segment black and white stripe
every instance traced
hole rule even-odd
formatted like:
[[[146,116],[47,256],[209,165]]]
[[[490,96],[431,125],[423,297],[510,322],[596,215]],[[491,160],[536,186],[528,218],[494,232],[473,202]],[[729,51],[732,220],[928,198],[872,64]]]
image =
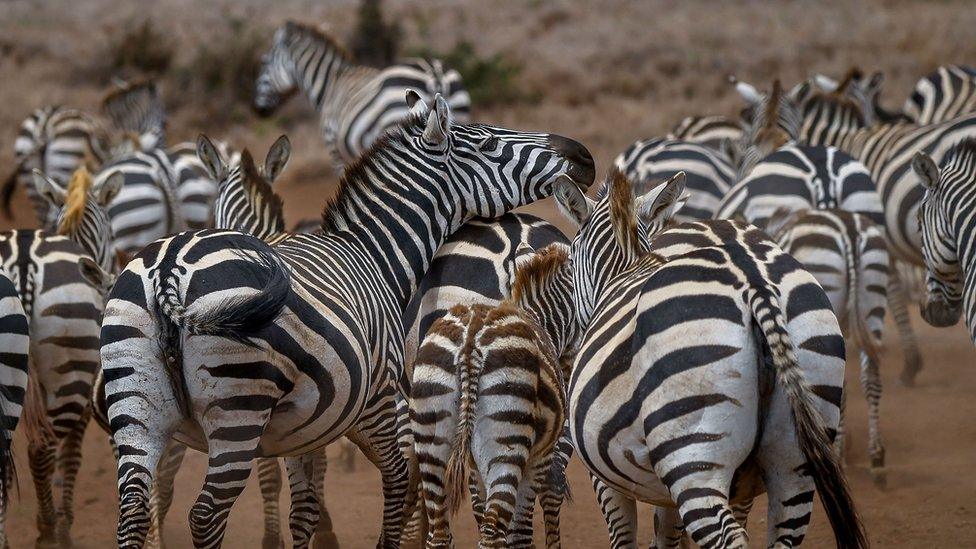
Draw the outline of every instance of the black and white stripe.
[[[918,81],[911,95],[904,104],[903,111],[910,120],[918,124],[925,125],[948,121],[961,116],[976,112],[976,69],[962,65],[943,65]]]
[[[672,509],[661,514],[674,529],[680,523],[701,547],[746,547],[745,529],[735,518],[731,504],[749,502],[758,492],[747,487],[750,468],[764,479],[769,498],[770,544],[799,545],[811,517],[814,491],[819,492],[840,546],[867,546],[840,468],[829,446],[838,421],[844,369],[844,342],[826,295],[811,275],[756,228],[727,221],[687,222],[657,235],[680,205],[680,176],[635,200],[628,180],[614,173],[596,204],[570,189],[555,195],[582,225],[572,247],[577,310],[586,329],[570,383],[569,410],[571,437],[584,464],[605,486],[598,484],[616,548],[635,544],[636,528],[635,499]],[[658,531],[658,545],[668,543],[674,532]]]
[[[955,145],[939,167],[929,155],[919,152],[913,162],[913,167],[926,191],[919,211],[918,220],[923,238],[923,254],[927,271],[925,302],[922,307],[922,317],[933,326],[948,326],[956,324],[963,313],[972,339],[976,344],[976,140],[968,138]]]
[[[256,83],[254,106],[261,115],[269,115],[297,90],[303,92],[318,113],[320,126],[338,172],[346,165],[351,163],[388,129],[395,125],[407,115],[409,107],[404,100],[405,91],[414,90],[427,102],[438,92],[445,98],[459,122],[467,122],[471,99],[464,89],[459,72],[444,67],[439,60],[413,59],[381,70],[356,64],[333,38],[312,27],[289,21],[276,31],[271,48],[263,57],[261,70]]]
[[[139,546],[148,527],[147,492],[158,459],[170,434],[198,449],[208,447],[211,458],[208,479],[191,513],[191,530],[197,547],[219,546],[230,507],[243,488],[254,456],[309,454],[346,433],[378,467],[383,478],[385,506],[381,546],[398,544],[405,501],[411,496],[407,468],[398,445],[393,382],[403,378],[402,312],[440,244],[471,215],[492,216],[549,194],[556,176],[568,172],[587,183],[592,177],[592,158],[580,144],[562,137],[513,131],[482,125],[453,125],[447,101],[438,96],[432,109],[418,103],[418,111],[387,135],[347,171],[337,197],[325,212],[322,232],[289,236],[272,247],[251,235],[217,230],[184,233],[149,245],[125,268],[113,288],[103,328],[103,363],[110,423],[119,448],[120,546]],[[160,339],[134,326],[158,326],[167,356],[157,355]],[[186,432],[178,427],[189,414],[202,428],[200,432]],[[219,164],[210,169],[219,180],[228,167]]]
[[[788,253],[801,263],[817,280],[826,293],[848,341],[858,348],[860,359],[860,380],[868,406],[868,445],[871,475],[877,484],[885,486],[885,452],[879,427],[882,384],[879,370],[881,341],[887,300],[889,257],[882,227],[866,216],[843,210],[810,210],[792,211],[781,208],[770,217],[765,231]],[[844,412],[842,406],[839,431],[835,443],[840,458],[844,459]]]
[[[722,199],[728,192],[734,182],[735,176],[734,170],[722,154],[703,144],[693,142],[654,138],[635,142],[614,159],[614,166],[634,181],[646,185],[670,178],[680,171],[687,173],[687,185],[690,195],[688,203],[679,216],[679,220],[707,219],[712,217]]]
[[[717,152],[722,152],[726,142],[737,142],[742,138],[743,126],[741,121],[721,115],[704,115],[702,116],[688,116],[679,121],[671,130],[667,136],[667,139],[701,144]]]
[[[23,308],[17,288],[6,275],[0,272],[0,422],[0,503],[0,547],[9,547],[6,531],[6,520],[10,489],[16,478],[14,467],[12,448],[12,437],[23,413],[28,382],[29,320]]]

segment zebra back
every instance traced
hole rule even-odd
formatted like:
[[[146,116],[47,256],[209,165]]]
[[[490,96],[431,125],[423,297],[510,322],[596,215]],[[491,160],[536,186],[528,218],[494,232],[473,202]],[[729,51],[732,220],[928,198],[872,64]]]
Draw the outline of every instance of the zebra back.
[[[907,117],[916,124],[925,125],[947,121],[976,111],[976,69],[962,65],[943,65],[918,81],[911,95],[905,102],[903,110]]]
[[[666,138],[675,140],[701,144],[717,152],[721,152],[725,142],[738,142],[742,136],[743,130],[742,124],[739,120],[720,115],[705,115],[701,116],[689,116],[682,119],[671,129]]]

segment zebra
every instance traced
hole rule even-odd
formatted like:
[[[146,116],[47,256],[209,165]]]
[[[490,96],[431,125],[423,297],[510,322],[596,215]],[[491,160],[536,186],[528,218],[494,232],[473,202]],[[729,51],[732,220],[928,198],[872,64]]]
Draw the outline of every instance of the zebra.
[[[811,275],[756,228],[731,221],[690,222],[659,233],[681,205],[684,179],[679,175],[635,199],[630,182],[617,171],[610,174],[595,203],[567,184],[556,187],[557,204],[581,226],[572,244],[575,307],[585,331],[569,385],[569,421],[574,445],[585,466],[603,483],[601,504],[607,515],[614,547],[634,546],[636,530],[635,498],[667,508],[658,513],[670,527],[657,532],[657,547],[667,543],[680,523],[700,547],[745,547],[746,532],[728,504],[748,508],[762,477],[769,496],[769,544],[797,545],[802,541],[812,510],[814,489],[819,493],[840,547],[868,546],[842,472],[829,448],[838,420],[844,373],[844,341],[826,295]]]
[[[74,485],[81,458],[81,441],[89,419],[92,384],[98,365],[98,347],[104,288],[92,284],[83,272],[90,266],[100,271],[113,265],[114,256],[108,252],[100,256],[101,266],[89,255],[105,248],[102,244],[108,227],[103,201],[112,199],[113,189],[93,187],[86,169],[82,166],[73,175],[67,189],[39,173],[34,174],[40,196],[51,201],[56,213],[59,235],[40,230],[17,230],[0,233],[0,268],[15,286],[23,309],[29,320],[29,363],[30,385],[24,406],[23,420],[28,441],[28,455],[38,501],[38,545],[55,544],[70,545],[70,529],[73,522]],[[55,500],[53,476],[56,466],[60,477],[60,497]],[[118,186],[120,179],[110,178],[106,184]]]
[[[964,115],[976,112],[976,68],[960,65],[943,65],[918,81],[911,95],[904,104],[903,111],[908,119],[917,124],[926,125],[949,121]]]
[[[879,426],[882,384],[879,370],[880,350],[887,297],[889,258],[883,231],[879,225],[866,216],[840,209],[791,211],[782,207],[773,214],[766,225],[765,232],[775,240],[781,248],[800,262],[817,280],[825,291],[848,339],[858,346],[861,366],[860,379],[868,406],[870,473],[876,484],[885,487],[885,452]],[[838,445],[838,456],[843,459],[844,434],[841,427],[834,442]],[[844,413],[842,405],[840,425],[844,425]]]
[[[967,138],[955,145],[942,161],[941,167],[926,153],[919,151],[913,159],[913,168],[925,189],[925,194],[918,212],[918,221],[923,237],[923,251],[927,273],[925,301],[920,309],[926,322],[937,327],[954,326],[964,313],[971,338],[976,344],[976,266],[974,262],[974,232],[976,204],[975,180],[976,168],[976,139]]]
[[[6,533],[6,510],[9,503],[9,491],[16,477],[12,449],[12,436],[22,416],[29,383],[28,379],[29,321],[21,303],[17,288],[7,276],[0,272],[0,348],[2,352],[0,356],[0,423],[0,547],[9,547]],[[34,413],[33,419],[37,418],[39,414]]]
[[[887,109],[880,104],[880,97],[884,79],[883,72],[877,71],[866,77],[857,67],[850,69],[840,82],[822,74],[814,74],[810,81],[821,91],[829,93],[833,92],[840,88],[846,89],[846,93],[855,101],[859,103],[865,118],[865,124],[869,126],[880,123],[914,122],[913,118],[901,111]]]
[[[15,161],[16,167],[0,189],[0,206],[8,219],[12,218],[10,206],[16,187],[21,186],[26,188],[41,227],[54,228],[56,209],[35,191],[32,185],[33,180],[32,171],[37,168],[63,185],[67,184],[70,177],[77,167],[84,163],[94,171],[110,153],[110,148],[104,131],[93,118],[79,110],[56,105],[34,110],[23,122],[14,144]]]
[[[724,143],[729,141],[736,142],[740,140],[743,132],[742,121],[721,115],[705,115],[703,116],[689,116],[682,119],[667,134],[666,139],[696,143],[707,147],[717,152],[723,152]]]
[[[687,185],[692,194],[686,207],[682,209],[680,220],[707,219],[713,215],[718,205],[734,183],[735,174],[732,167],[722,154],[703,144],[686,141],[654,138],[636,141],[614,159],[614,166],[634,181],[647,182],[671,177],[679,171],[684,171],[687,175]]]
[[[152,79],[129,82],[119,82],[114,90],[105,95],[102,101],[102,110],[116,128],[133,136],[139,143],[138,149],[145,151],[165,147],[166,129],[166,112],[156,84]]]
[[[418,352],[414,368],[410,409],[429,528],[427,547],[452,546],[447,509],[456,510],[462,498],[462,483],[470,460],[476,485],[472,497],[483,546],[529,546],[532,541],[532,513],[537,495],[541,497],[550,483],[566,480],[552,473],[558,438],[563,434],[566,378],[579,331],[572,308],[571,268],[566,244],[552,244],[521,258],[510,298],[497,306],[457,304],[431,326]],[[547,521],[547,547],[559,547],[558,521]]]
[[[884,210],[884,224],[889,244],[889,252],[896,261],[923,267],[922,239],[917,222],[917,211],[923,195],[923,190],[911,168],[911,161],[916,152],[922,151],[931,156],[936,163],[940,162],[950,148],[961,139],[976,135],[976,113],[940,123],[924,126],[909,124],[880,124],[866,128],[860,105],[844,95],[843,87],[832,93],[815,93],[805,103],[801,138],[809,143],[836,146],[864,163],[874,179]],[[900,269],[891,269],[892,287],[889,291],[889,304],[900,330],[909,324],[909,318],[898,311],[904,311],[905,293],[898,275]],[[919,361],[907,364],[900,377],[904,385],[912,385],[921,365]]]
[[[584,187],[593,179],[592,157],[581,144],[560,136],[507,130],[490,126],[454,124],[447,101],[438,94],[430,107],[417,100],[414,111],[344,173],[337,196],[326,206],[321,232],[291,236],[272,246],[252,236],[225,230],[190,231],[150,244],[127,265],[112,288],[103,325],[102,356],[109,421],[120,452],[118,467],[120,503],[118,542],[122,548],[141,545],[148,525],[148,493],[157,461],[170,434],[194,448],[210,448],[209,478],[191,512],[190,529],[197,547],[219,546],[230,507],[243,488],[254,456],[305,455],[344,435],[351,437],[382,472],[385,499],[381,546],[398,546],[404,505],[412,498],[408,470],[396,441],[395,382],[408,395],[403,376],[402,312],[437,249],[447,236],[472,215],[492,216],[551,194],[554,178],[567,172]],[[150,336],[132,326],[155,326],[166,331],[159,340],[153,327]],[[216,176],[229,169],[218,162],[208,166]],[[198,375],[209,378],[206,389],[194,383]],[[200,429],[180,426],[189,420]]]
[[[290,21],[276,29],[271,48],[262,58],[253,104],[259,115],[268,116],[296,91],[301,89],[318,113],[320,126],[337,173],[341,174],[344,165],[351,163],[388,129],[407,115],[409,108],[404,99],[405,91],[413,89],[427,102],[438,92],[445,98],[459,122],[466,123],[469,117],[470,98],[457,71],[445,68],[439,60],[412,59],[381,70],[356,64],[349,55],[332,37],[313,27]]]

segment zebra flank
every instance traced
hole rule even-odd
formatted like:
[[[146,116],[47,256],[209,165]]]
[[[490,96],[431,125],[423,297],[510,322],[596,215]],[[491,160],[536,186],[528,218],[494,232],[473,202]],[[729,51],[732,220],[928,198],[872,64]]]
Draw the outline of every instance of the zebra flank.
[[[922,250],[926,269],[926,292],[921,311],[924,319],[931,325],[939,327],[955,325],[963,315],[971,337],[976,344],[976,139],[967,138],[955,145],[940,165],[925,153],[919,152],[913,160],[913,168],[926,191],[917,216],[923,242]]]
[[[0,545],[7,545],[7,536],[5,530],[6,518],[10,489],[16,482],[16,471],[13,459],[13,434],[21,419],[24,408],[28,385],[29,320],[23,308],[17,289],[7,276],[0,274],[0,342],[3,352],[0,356],[0,434]]]

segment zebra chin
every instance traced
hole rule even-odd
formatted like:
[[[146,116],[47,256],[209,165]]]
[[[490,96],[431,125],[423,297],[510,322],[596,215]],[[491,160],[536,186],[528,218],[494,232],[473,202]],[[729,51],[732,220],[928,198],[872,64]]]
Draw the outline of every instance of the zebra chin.
[[[956,325],[960,319],[962,314],[962,308],[961,304],[951,304],[943,298],[938,298],[934,299],[930,297],[921,305],[921,315],[926,322],[935,327],[948,327]]]

